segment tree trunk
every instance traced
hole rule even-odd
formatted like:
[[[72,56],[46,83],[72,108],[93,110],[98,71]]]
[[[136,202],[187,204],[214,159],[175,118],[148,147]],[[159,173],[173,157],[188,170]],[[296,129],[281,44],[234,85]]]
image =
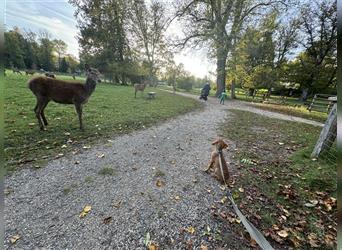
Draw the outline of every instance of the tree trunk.
[[[216,81],[217,85],[216,96],[219,96],[222,91],[225,90],[226,70],[226,65],[227,53],[225,49],[221,47],[224,45],[222,44],[217,50],[217,67],[216,72],[217,70],[217,76]]]
[[[231,84],[231,99],[236,99],[235,90],[235,80],[234,78]]]
[[[302,88],[302,94],[300,100],[300,101],[305,102],[307,100],[308,96],[309,89],[308,88],[304,88],[303,90]]]
[[[248,96],[254,96],[255,89],[253,88],[249,88],[248,91]]]

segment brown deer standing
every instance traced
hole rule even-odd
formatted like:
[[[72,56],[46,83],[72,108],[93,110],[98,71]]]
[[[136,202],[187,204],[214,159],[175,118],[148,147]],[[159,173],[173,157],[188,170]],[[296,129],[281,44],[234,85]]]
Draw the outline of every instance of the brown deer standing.
[[[85,84],[79,83],[72,83],[65,81],[47,77],[39,77],[31,79],[28,83],[30,89],[37,98],[37,103],[34,109],[34,111],[38,120],[39,126],[41,130],[45,130],[45,126],[49,125],[44,114],[44,110],[48,104],[51,100],[57,103],[66,104],[74,104],[78,115],[79,121],[80,129],[83,130],[82,116],[82,105],[86,103],[93,92],[94,92],[97,82],[101,82],[100,78],[100,74],[98,70],[90,67],[86,64],[86,74],[87,76]]]
[[[135,92],[135,97],[136,99],[136,95],[138,91],[141,91],[143,93],[146,86],[146,84],[144,83],[142,84],[134,84]]]

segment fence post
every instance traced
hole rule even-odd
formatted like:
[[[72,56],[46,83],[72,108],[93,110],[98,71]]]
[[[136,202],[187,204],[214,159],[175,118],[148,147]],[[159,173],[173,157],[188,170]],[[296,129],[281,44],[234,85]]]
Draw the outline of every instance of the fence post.
[[[321,132],[318,140],[311,155],[311,159],[319,156],[321,152],[322,152],[329,149],[333,143],[336,137],[337,131],[337,104],[335,103],[329,114],[329,115]]]

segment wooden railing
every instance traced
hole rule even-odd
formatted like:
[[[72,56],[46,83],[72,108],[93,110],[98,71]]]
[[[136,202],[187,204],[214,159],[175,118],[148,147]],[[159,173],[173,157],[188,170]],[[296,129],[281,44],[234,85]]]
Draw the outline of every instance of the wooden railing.
[[[307,109],[311,112],[312,111],[324,112],[329,113],[333,105],[333,104],[337,102],[337,97],[333,95],[323,94],[315,94],[312,100]]]

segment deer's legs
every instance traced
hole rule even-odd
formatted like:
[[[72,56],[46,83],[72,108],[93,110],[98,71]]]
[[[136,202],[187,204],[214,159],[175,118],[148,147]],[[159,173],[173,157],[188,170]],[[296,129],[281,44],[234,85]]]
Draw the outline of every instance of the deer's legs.
[[[44,113],[44,110],[49,102],[48,100],[44,102],[41,112],[41,117],[45,126],[49,125],[48,124],[47,120]]]
[[[82,105],[80,104],[75,104],[76,111],[78,115],[80,127],[81,130],[85,129],[83,128],[82,117]]]
[[[42,100],[37,98],[37,103],[34,109],[34,111],[36,115],[39,125],[40,129],[43,130],[44,130],[44,126],[42,120],[41,113],[43,105],[44,104]]]

